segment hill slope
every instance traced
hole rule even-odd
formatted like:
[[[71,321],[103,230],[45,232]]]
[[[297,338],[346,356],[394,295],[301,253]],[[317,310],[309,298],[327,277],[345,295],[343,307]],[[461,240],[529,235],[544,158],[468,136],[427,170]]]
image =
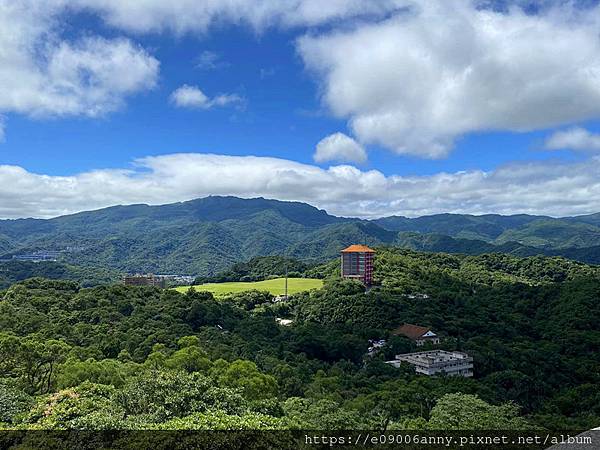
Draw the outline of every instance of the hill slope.
[[[61,259],[77,265],[110,267],[125,271],[173,272],[195,274],[215,274],[235,262],[261,255],[279,254],[324,260],[338,252],[340,245],[347,245],[359,238],[364,239],[365,229],[368,233],[371,227],[376,243],[382,243],[376,236],[382,234],[392,239],[395,234],[369,224],[362,225],[359,221],[332,216],[307,204],[263,199],[241,199],[233,197],[210,197],[186,202],[159,206],[137,205],[113,207],[46,220],[30,219],[0,221],[0,236],[5,236],[2,246],[5,257],[41,250],[62,251]],[[316,243],[319,247],[312,251],[308,248]]]
[[[371,221],[337,217],[304,203],[214,196],[180,203],[156,206],[141,205],[117,206],[45,220],[37,219],[0,220],[0,256],[6,258],[38,251],[61,251],[59,261],[85,267],[109,267],[120,271],[174,273],[206,276],[218,273],[235,263],[264,255],[280,255],[298,258],[305,262],[322,262],[337,256],[343,247],[353,243],[365,242],[371,245],[389,244],[420,250],[472,254],[500,252],[522,256],[539,255],[560,255],[590,263],[600,263],[600,219],[595,215],[558,219],[540,216],[518,215],[511,216],[442,214],[411,219],[394,216]]]
[[[59,262],[48,261],[36,263],[29,261],[8,261],[6,262],[0,262],[0,289],[6,289],[16,282],[30,278],[41,277],[50,279],[75,281],[84,287],[117,282],[120,278],[120,274],[116,271],[106,268],[84,267],[79,267]]]
[[[16,284],[0,294],[0,393],[6,407],[0,409],[0,429],[104,429],[146,430],[209,429],[309,429],[313,430],[378,429],[393,431],[410,427],[414,432],[456,428],[459,415],[463,429],[484,428],[494,430],[547,430],[557,435],[565,429],[591,429],[600,422],[598,336],[600,332],[600,269],[558,258],[520,258],[504,255],[460,256],[378,247],[374,270],[380,284],[367,292],[357,281],[328,279],[322,288],[296,294],[285,302],[274,302],[262,292],[247,292],[215,299],[210,293],[117,285],[80,289],[74,282],[31,279]],[[410,339],[390,334],[402,322],[431,327],[442,340],[439,349],[464,351],[473,358],[474,377],[421,376],[408,367],[395,368],[383,362],[398,354],[421,350]],[[366,358],[371,339],[386,339],[386,345]],[[62,433],[69,440],[61,447],[70,448],[80,443],[80,437]],[[275,318],[290,319],[286,327]]]

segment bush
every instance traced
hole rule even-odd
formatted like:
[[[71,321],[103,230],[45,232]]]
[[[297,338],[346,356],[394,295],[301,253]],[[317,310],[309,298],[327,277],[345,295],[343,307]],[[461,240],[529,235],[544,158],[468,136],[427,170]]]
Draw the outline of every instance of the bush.
[[[27,412],[34,403],[34,399],[19,389],[9,385],[6,381],[0,380],[0,422],[12,424],[16,422],[18,417]]]

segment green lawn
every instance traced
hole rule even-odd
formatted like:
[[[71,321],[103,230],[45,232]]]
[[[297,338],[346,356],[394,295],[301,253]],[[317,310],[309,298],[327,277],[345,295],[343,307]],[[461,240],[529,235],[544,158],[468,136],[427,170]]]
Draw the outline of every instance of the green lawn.
[[[285,278],[276,278],[276,279],[254,282],[241,282],[209,283],[193,287],[198,291],[207,291],[211,292],[216,296],[221,296],[230,293],[234,293],[252,290],[257,290],[268,291],[274,295],[280,295],[284,294],[285,286]],[[322,287],[323,282],[319,279],[295,278],[288,278],[288,295],[299,292]],[[182,286],[174,288],[180,292],[186,292],[191,286]]]

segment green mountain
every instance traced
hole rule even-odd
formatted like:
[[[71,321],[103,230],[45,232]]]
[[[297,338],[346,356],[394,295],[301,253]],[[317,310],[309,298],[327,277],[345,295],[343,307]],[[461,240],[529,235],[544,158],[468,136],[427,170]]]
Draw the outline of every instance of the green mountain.
[[[258,256],[276,255],[295,258],[309,264],[324,262],[337,256],[342,248],[353,243],[366,243],[373,246],[385,244],[426,251],[472,254],[507,253],[519,256],[544,255],[565,257],[595,264],[600,262],[600,215],[561,218],[523,215],[506,216],[496,215],[481,216],[448,214],[410,218],[394,216],[371,221],[333,216],[308,204],[264,199],[245,199],[214,196],[190,201],[158,206],[138,205],[118,206],[45,220],[37,219],[0,220],[0,257],[6,259],[41,251],[59,252],[59,262],[82,267],[106,267],[120,271],[137,272],[174,273],[207,276],[218,274],[240,261],[247,261]]]
[[[491,253],[499,253],[523,257],[543,255],[544,256],[561,256],[565,258],[590,264],[600,265],[600,246],[593,246],[580,248],[576,247],[555,249],[549,248],[540,248],[523,245],[514,241],[509,241],[502,244],[493,244],[479,240],[455,238],[446,235],[436,234],[423,234],[415,232],[400,232],[394,242],[396,246],[413,250],[431,252],[439,252],[470,255],[479,255]]]
[[[574,217],[558,218],[524,215],[503,216],[499,215],[484,215],[480,216],[451,214],[440,214],[415,218],[393,216],[374,220],[373,222],[389,230],[434,235],[443,235],[458,239],[465,239],[485,242],[503,247],[507,245],[513,248],[515,243],[528,247],[545,250],[564,250],[569,249],[569,253],[573,253],[572,249],[580,249],[600,246],[600,214]],[[485,247],[480,242],[466,245],[470,248],[474,246]],[[490,251],[502,251],[495,247],[490,247]],[[530,254],[532,250],[524,250],[523,255]],[[456,246],[456,241],[447,241],[452,246]]]
[[[500,236],[505,230],[520,228],[542,216],[518,215],[505,216],[497,215],[483,215],[479,216],[455,214],[438,214],[413,218],[409,218],[398,216],[392,216],[374,220],[373,222],[388,230],[399,231],[410,231],[422,233],[437,233],[460,238],[492,241]]]
[[[437,233],[429,233],[425,234],[416,232],[400,232],[397,236],[395,243],[398,247],[408,248],[413,250],[433,252],[444,251],[450,253],[454,253],[475,254],[493,252],[495,248],[494,245],[484,241],[467,239],[455,238],[445,235]]]
[[[137,205],[113,207],[46,220],[32,219],[8,220],[0,221],[0,236],[6,236],[4,258],[40,251],[61,251],[60,260],[74,265],[111,267],[123,271],[131,271],[211,275],[219,272],[236,262],[263,255],[288,255],[310,260],[323,261],[337,254],[342,246],[367,238],[374,243],[382,243],[382,237],[390,241],[395,234],[370,223],[335,217],[307,204],[263,199],[243,199],[232,197],[209,197],[186,202],[159,206]]]
[[[586,223],[572,222],[556,219],[540,219],[531,222],[521,228],[508,230],[504,231],[501,235],[496,238],[494,242],[501,244],[507,242],[514,241],[525,245],[542,248],[558,249],[569,248],[581,248],[600,245],[600,228],[596,226]]]
[[[594,214],[586,215],[571,217],[567,217],[563,219],[569,221],[575,222],[584,223],[586,223],[592,225],[599,226],[600,228],[600,213],[596,213]]]

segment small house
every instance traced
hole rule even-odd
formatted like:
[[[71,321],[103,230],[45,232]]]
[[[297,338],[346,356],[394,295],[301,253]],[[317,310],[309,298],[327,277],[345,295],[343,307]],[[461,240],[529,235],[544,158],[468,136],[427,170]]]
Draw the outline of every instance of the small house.
[[[404,336],[414,341],[417,346],[421,346],[428,342],[435,345],[440,343],[440,339],[429,327],[425,327],[411,324],[407,324],[405,323],[392,332],[393,335],[400,336]]]

